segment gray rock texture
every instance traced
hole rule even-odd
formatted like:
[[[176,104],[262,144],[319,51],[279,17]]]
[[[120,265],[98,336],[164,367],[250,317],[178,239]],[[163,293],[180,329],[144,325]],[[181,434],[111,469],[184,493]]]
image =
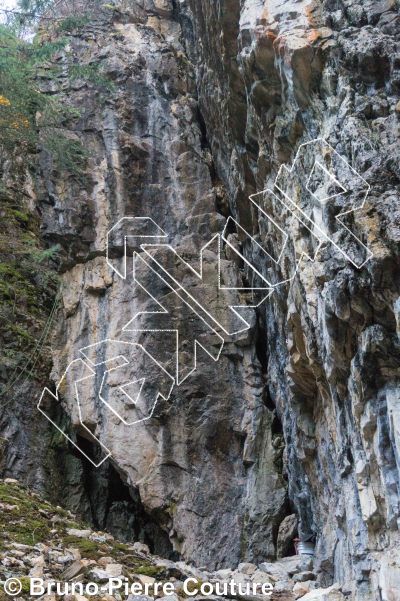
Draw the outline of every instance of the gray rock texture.
[[[223,2],[191,2],[195,37],[194,47],[200,106],[217,169],[227,189],[231,212],[244,224],[249,218],[248,195],[272,186],[281,162],[290,163],[301,142],[324,136],[371,185],[370,195],[357,220],[363,237],[375,256],[360,272],[341,260],[331,246],[325,244],[314,263],[306,263],[292,283],[266,306],[262,319],[266,344],[262,364],[265,368],[269,395],[283,422],[285,446],[285,468],[289,484],[289,495],[298,513],[300,536],[316,540],[316,562],[320,582],[326,585],[335,580],[345,584],[356,599],[376,599],[379,551],[396,545],[398,533],[398,436],[395,432],[398,412],[399,386],[398,295],[399,190],[398,120],[398,3],[368,3],[362,6],[349,2],[232,2],[227,12]]]
[[[105,261],[107,231],[123,216],[152,217],[169,236],[169,243],[196,268],[200,250],[233,217],[249,232],[262,241],[264,224],[248,197],[273,186],[282,163],[291,166],[300,145],[322,137],[372,186],[364,207],[348,223],[374,255],[360,270],[355,267],[329,242],[324,243],[312,261],[304,261],[294,277],[253,313],[250,330],[227,341],[218,363],[202,353],[197,371],[156,408],[154,419],[132,428],[124,425],[83,387],[85,422],[112,453],[112,460],[94,473],[74,454],[65,455],[66,495],[70,506],[85,512],[95,523],[121,530],[132,514],[129,531],[159,552],[168,552],[211,570],[276,559],[281,523],[295,512],[301,540],[315,542],[316,589],[308,593],[310,599],[396,600],[400,566],[395,550],[399,544],[400,430],[400,311],[399,94],[400,90],[399,9],[397,2],[224,0],[125,0],[97,10],[87,25],[70,36],[69,45],[57,59],[63,61],[67,52],[83,64],[98,64],[114,85],[109,89],[60,80],[57,84],[68,102],[81,109],[81,115],[71,127],[90,153],[84,182],[56,172],[42,156],[41,219],[44,239],[62,246],[63,307],[54,334],[52,380],[57,383],[79,349],[107,339],[133,339],[122,327],[148,305],[139,290],[113,273]],[[237,230],[231,238],[249,262],[275,281],[289,278],[303,246],[316,251],[313,235],[287,212],[277,212],[276,221],[291,236],[279,267],[264,262]],[[223,259],[223,276],[244,283],[248,274],[230,250]],[[61,403],[75,437],[83,435],[73,400],[67,394]],[[329,230],[340,207],[334,202],[321,211],[318,218]],[[229,298],[225,291],[216,299],[212,290],[204,292],[207,305],[216,310]],[[189,342],[193,332],[183,307],[173,317],[184,322],[181,336]],[[204,261],[210,273],[217,257],[210,251]],[[141,324],[147,329],[158,322],[148,314]],[[162,358],[169,350],[164,337],[157,350]],[[186,286],[193,285],[190,275],[181,271]],[[121,257],[121,244],[112,249],[117,260]],[[350,201],[357,201],[357,191],[350,190]],[[304,160],[310,162],[310,147]]]

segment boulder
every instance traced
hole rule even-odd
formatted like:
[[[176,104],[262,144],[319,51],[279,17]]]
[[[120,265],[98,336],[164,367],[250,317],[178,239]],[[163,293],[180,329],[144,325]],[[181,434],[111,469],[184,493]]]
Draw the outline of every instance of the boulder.
[[[267,573],[262,570],[257,569],[251,576],[251,581],[254,583],[264,584],[265,583],[272,582],[272,579]]]
[[[297,517],[294,513],[290,515],[285,517],[281,523],[279,527],[277,541],[277,555],[278,559],[285,557],[293,550],[294,540],[297,536],[298,532],[298,522]]]
[[[29,576],[32,578],[42,578],[43,576],[43,566],[39,565],[35,565],[29,572]]]
[[[255,564],[249,563],[240,563],[237,568],[237,571],[247,575],[251,575],[257,570],[257,566]]]
[[[301,597],[301,601],[346,601],[346,599],[337,583],[329,588],[323,589],[319,588],[311,591],[303,597]]]
[[[105,566],[105,570],[111,579],[112,578],[121,576],[123,571],[123,566],[120,564],[114,563],[110,563]]]
[[[224,581],[229,580],[232,578],[233,573],[231,569],[222,569],[215,572],[214,575],[217,579]]]
[[[133,577],[139,582],[143,585],[147,585],[145,584],[151,585],[155,583],[156,581],[157,580],[153,577],[141,574],[134,574]]]
[[[84,568],[84,563],[80,560],[76,560],[69,566],[64,570],[61,577],[63,581],[68,581],[74,578],[79,574],[81,573]]]
[[[302,598],[308,593],[315,588],[315,582],[311,581],[307,581],[303,582],[298,582],[294,585],[293,589],[293,593],[296,599],[298,599]]]
[[[68,530],[67,528],[67,534],[70,536],[74,536],[74,537],[87,539],[91,536],[92,532],[92,531],[88,529],[82,530],[73,528],[69,528]]]
[[[108,573],[106,571],[99,568],[95,568],[90,571],[90,575],[94,582],[106,582],[108,581],[110,577]]]
[[[294,556],[289,558],[284,558],[280,561],[274,562],[264,562],[260,564],[259,569],[263,571],[272,576],[278,581],[288,581],[290,577],[298,571],[299,558],[298,556]]]
[[[114,563],[114,559],[112,557],[108,557],[107,556],[99,558],[97,562],[100,567],[105,568],[108,564],[112,564]]]

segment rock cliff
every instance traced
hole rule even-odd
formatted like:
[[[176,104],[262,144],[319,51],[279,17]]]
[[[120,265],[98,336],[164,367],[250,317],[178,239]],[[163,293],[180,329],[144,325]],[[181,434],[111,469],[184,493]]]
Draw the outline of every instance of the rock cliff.
[[[64,487],[65,502],[99,527],[124,532],[127,538],[141,537],[157,552],[213,569],[235,566],[241,561],[262,562],[293,552],[289,541],[296,537],[315,543],[315,570],[320,587],[339,583],[343,593],[356,601],[395,600],[400,568],[391,552],[399,542],[400,433],[399,168],[400,81],[399,8],[396,0],[356,3],[351,0],[300,1],[244,0],[123,0],[94,8],[86,25],[69,33],[69,43],[54,60],[98,65],[113,85],[106,89],[79,81],[40,81],[45,91],[63,94],[66,102],[80,109],[80,115],[69,127],[90,152],[84,179],[65,176],[41,156],[41,179],[34,200],[40,208],[43,240],[61,246],[62,305],[52,339],[52,380],[57,383],[78,350],[106,339],[133,339],[122,327],[148,306],[132,280],[121,280],[106,262],[107,233],[123,216],[150,217],[168,234],[169,244],[195,268],[202,247],[234,220],[263,244],[264,223],[248,198],[269,188],[277,193],[276,180],[281,165],[291,166],[301,145],[322,137],[371,187],[364,206],[346,223],[372,252],[372,258],[358,270],[330,241],[324,241],[311,261],[303,260],[293,278],[293,268],[305,245],[316,251],[314,234],[288,211],[274,211],[274,217],[293,242],[284,246],[280,263],[263,261],[238,227],[228,232],[231,246],[224,251],[223,273],[244,283],[249,274],[234,247],[268,279],[288,281],[252,314],[249,331],[228,339],[217,363],[202,353],[196,372],[157,407],[153,419],[131,428],[93,400],[86,419],[113,457],[96,470],[63,440],[51,440],[48,423],[38,414],[31,420],[44,434],[36,457],[25,463],[33,450],[18,442],[18,463],[10,441],[4,461],[6,474],[27,478],[33,467],[42,488],[51,481],[55,496]],[[64,398],[61,417],[91,456],[97,456],[80,427],[73,399]],[[340,206],[334,199],[317,216],[330,229]],[[227,293],[205,292],[205,303],[216,311]],[[191,321],[181,306],[175,316],[186,324],[182,336],[191,339]],[[42,456],[47,447],[52,453],[51,474]],[[147,314],[141,329],[155,327],[155,317]],[[157,350],[161,357],[170,347],[163,337]],[[216,260],[211,249],[204,262],[209,270]],[[112,251],[118,261],[124,251],[119,242]],[[273,255],[281,241],[272,235]],[[183,274],[186,287],[193,284],[189,273]],[[305,164],[314,150],[307,146]],[[289,538],[281,543],[289,523]]]

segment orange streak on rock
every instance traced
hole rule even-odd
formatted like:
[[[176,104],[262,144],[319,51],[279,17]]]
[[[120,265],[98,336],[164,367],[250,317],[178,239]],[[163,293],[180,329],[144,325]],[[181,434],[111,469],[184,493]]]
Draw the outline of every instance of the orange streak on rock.
[[[268,8],[269,0],[265,0],[264,3],[264,4],[260,17],[260,19],[266,22],[268,21],[269,17],[269,10]]]
[[[310,31],[307,36],[307,41],[310,43],[316,42],[321,36],[321,34],[318,29],[314,29]]]
[[[311,27],[316,28],[320,25],[318,17],[318,4],[314,1],[316,0],[311,0],[310,4],[307,5],[304,9],[305,15]]]

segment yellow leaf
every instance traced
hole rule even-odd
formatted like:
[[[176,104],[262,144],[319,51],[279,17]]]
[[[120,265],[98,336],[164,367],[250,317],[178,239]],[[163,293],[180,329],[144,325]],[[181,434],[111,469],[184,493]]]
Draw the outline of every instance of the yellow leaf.
[[[10,106],[11,104],[10,100],[5,97],[1,95],[0,96],[0,105],[5,106]]]

